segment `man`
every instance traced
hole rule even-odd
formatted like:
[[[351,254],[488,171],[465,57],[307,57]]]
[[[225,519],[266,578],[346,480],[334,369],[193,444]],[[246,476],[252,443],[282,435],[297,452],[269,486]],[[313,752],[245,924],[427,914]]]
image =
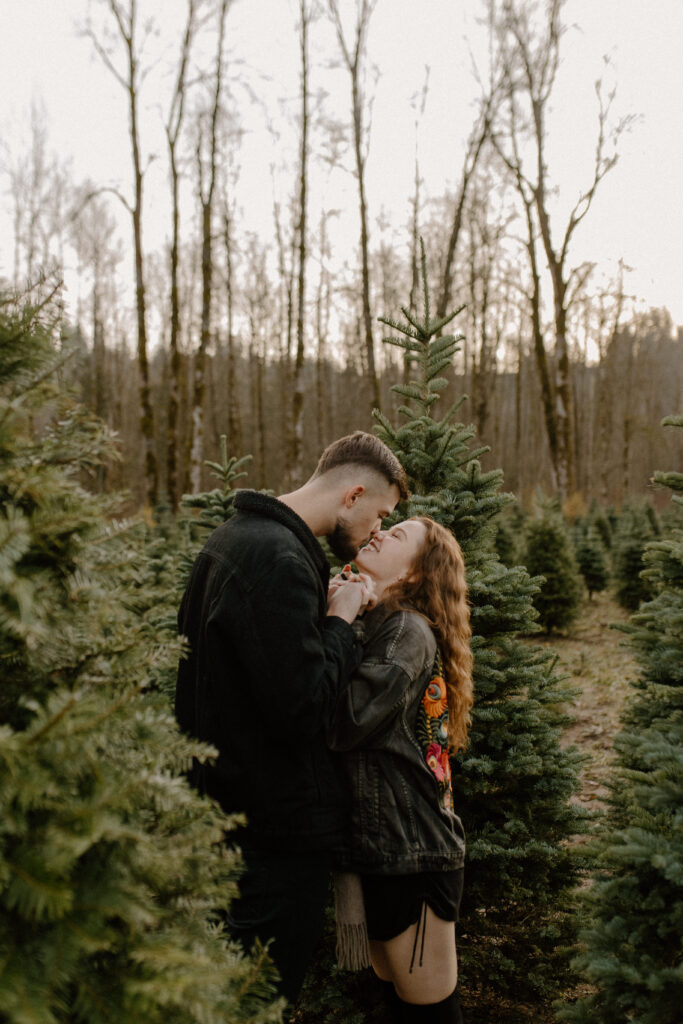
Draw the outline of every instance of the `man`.
[[[323,737],[339,695],[361,658],[351,625],[363,602],[363,587],[351,579],[328,596],[329,567],[318,537],[325,536],[337,557],[348,562],[379,529],[400,498],[408,496],[405,474],[394,454],[374,436],[360,431],[334,442],[323,452],[313,476],[300,488],[277,499],[248,490],[237,493],[233,517],[213,532],[194,564],[179,612],[179,631],[189,639],[190,656],[179,664],[175,713],[182,729],[217,748],[220,754],[212,766],[195,764],[191,777],[195,786],[218,801],[226,812],[245,812],[247,823],[238,838],[247,865],[227,921],[232,934],[249,949],[255,938],[273,940],[270,951],[281,977],[281,991],[291,1002],[296,998],[322,928],[327,899],[331,853],[340,845],[347,821],[343,784]]]

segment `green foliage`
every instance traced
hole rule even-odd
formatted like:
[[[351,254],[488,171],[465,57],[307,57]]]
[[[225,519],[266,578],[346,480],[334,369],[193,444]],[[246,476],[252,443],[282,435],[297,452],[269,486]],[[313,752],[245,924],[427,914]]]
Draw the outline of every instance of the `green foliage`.
[[[475,704],[470,747],[453,761],[455,803],[469,837],[465,892],[458,934],[461,988],[469,1020],[506,1020],[502,1005],[510,1006],[510,1020],[518,1021],[521,1005],[547,1006],[568,980],[565,947],[573,940],[570,893],[578,871],[566,841],[582,829],[579,811],[568,801],[576,786],[577,755],[559,748],[565,718],[557,708],[569,696],[555,670],[552,655],[523,645],[516,634],[534,631],[536,614],[531,601],[539,586],[522,567],[507,568],[498,561],[493,543],[499,514],[510,498],[499,493],[501,471],[483,473],[477,459],[482,450],[468,447],[475,431],[452,420],[457,406],[437,420],[433,409],[444,382],[437,378],[457,348],[454,335],[437,336],[452,318],[431,322],[423,258],[424,321],[404,309],[406,323],[384,320],[403,336],[384,339],[408,352],[418,371],[416,380],[397,390],[411,403],[402,408],[402,425],[396,426],[377,413],[377,431],[406,467],[413,497],[399,506],[395,518],[425,512],[453,530],[466,553],[475,657]],[[377,1006],[373,983],[332,971],[333,951],[329,940],[311,976],[296,1020],[312,1024],[361,1019],[364,1006]],[[379,1007],[366,1018],[382,1020]]]
[[[629,1019],[644,1024],[674,1024],[679,1021],[683,999],[683,966],[681,962],[681,936],[683,932],[683,688],[683,529],[680,524],[647,545],[644,555],[645,572],[653,598],[641,606],[625,629],[641,663],[641,673],[622,719],[623,728],[617,740],[618,761],[612,781],[610,811],[592,847],[597,873],[586,900],[589,922],[582,935],[584,950],[576,962],[595,992],[560,1010],[561,1020],[595,1024],[615,1024]],[[674,489],[674,503],[683,504],[683,473],[656,474],[656,481]],[[683,417],[672,422],[683,427]]]
[[[607,552],[611,549],[613,528],[610,520],[603,510],[598,507],[596,503],[593,503],[589,515],[588,528],[593,530],[597,533],[604,548]]]
[[[632,505],[624,508],[619,518],[615,532],[612,550],[612,580],[615,596],[620,605],[630,611],[635,611],[643,601],[649,600],[653,595],[649,580],[643,573],[645,567],[644,558],[645,549],[653,537],[652,520],[645,507]]]
[[[503,514],[497,517],[495,522],[496,530],[494,541],[494,548],[499,561],[504,565],[510,568],[521,563],[522,559],[522,545],[528,514],[520,503],[512,499],[504,510]]]
[[[509,517],[501,517],[497,525],[494,543],[496,554],[500,562],[507,567],[511,567],[519,563],[519,559],[517,553],[517,535],[509,521]]]
[[[567,628],[575,619],[580,609],[583,593],[581,577],[567,529],[560,512],[552,502],[539,502],[534,518],[527,525],[524,562],[529,572],[536,576],[543,576],[539,591],[534,598],[534,604],[538,612],[541,625],[548,632]]]
[[[182,775],[193,757],[206,758],[212,751],[180,735],[159,684],[177,662],[180,647],[172,635],[159,632],[152,613],[170,570],[160,562],[151,569],[145,559],[146,527],[112,518],[113,502],[90,494],[83,483],[102,458],[111,456],[111,443],[102,425],[84,414],[55,384],[53,371],[63,359],[54,346],[55,325],[44,310],[16,309],[7,301],[0,306],[0,642],[3,674],[0,698],[0,1016],[3,1024],[122,1024],[138,1021],[178,1024],[281,1020],[281,1007],[273,1003],[272,971],[260,951],[248,958],[226,939],[220,918],[235,892],[240,860],[224,841],[232,822],[189,788]]]
[[[590,598],[594,593],[604,591],[608,585],[609,577],[608,564],[602,540],[596,528],[586,524],[582,524],[574,541],[574,548],[576,560]]]
[[[222,434],[220,439],[221,463],[206,461],[206,465],[222,486],[209,492],[182,496],[181,505],[198,528],[198,535],[203,543],[208,533],[229,519],[234,512],[234,500],[237,490],[234,486],[235,482],[246,475],[245,467],[251,459],[251,454],[238,459],[227,454],[227,436]]]
[[[222,434],[220,439],[221,463],[206,460],[206,465],[221,485],[208,492],[184,495],[181,500],[181,513],[179,524],[185,539],[178,565],[178,598],[182,593],[192,565],[196,557],[210,533],[234,514],[234,499],[238,489],[234,486],[236,482],[247,475],[246,467],[253,457],[249,455],[238,458],[227,454],[227,436]]]

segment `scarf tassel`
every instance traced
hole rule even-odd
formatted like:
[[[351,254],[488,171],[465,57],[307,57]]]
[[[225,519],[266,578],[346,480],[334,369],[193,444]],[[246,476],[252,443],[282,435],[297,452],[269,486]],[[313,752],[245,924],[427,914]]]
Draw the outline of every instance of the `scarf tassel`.
[[[356,874],[339,872],[333,875],[335,898],[336,932],[337,937],[336,952],[338,967],[343,970],[358,971],[371,966],[370,951],[360,877]]]

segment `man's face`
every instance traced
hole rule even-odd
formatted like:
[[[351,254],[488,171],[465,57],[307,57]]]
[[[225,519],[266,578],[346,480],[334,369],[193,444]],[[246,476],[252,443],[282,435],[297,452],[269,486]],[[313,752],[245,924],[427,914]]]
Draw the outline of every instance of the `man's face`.
[[[362,488],[360,494],[355,494],[347,501],[346,510],[338,515],[333,532],[327,535],[327,540],[332,551],[337,557],[345,562],[352,561],[362,546],[368,542],[372,536],[381,530],[382,520],[391,514],[399,499],[400,495],[397,486],[387,484],[381,487]]]

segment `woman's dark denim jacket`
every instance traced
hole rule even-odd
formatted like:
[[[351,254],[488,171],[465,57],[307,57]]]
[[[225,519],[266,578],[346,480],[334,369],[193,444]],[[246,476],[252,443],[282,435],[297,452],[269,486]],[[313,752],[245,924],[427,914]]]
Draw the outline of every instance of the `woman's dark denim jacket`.
[[[353,816],[351,836],[340,867],[370,874],[401,874],[459,869],[464,863],[465,841],[461,822],[453,810],[443,806],[442,790],[434,770],[429,767],[416,733],[416,724],[428,683],[432,679],[437,644],[427,621],[418,612],[400,611],[388,614],[380,607],[354,625],[364,647],[363,660],[339,700],[328,740],[332,749],[344,752],[345,772],[350,785]]]

